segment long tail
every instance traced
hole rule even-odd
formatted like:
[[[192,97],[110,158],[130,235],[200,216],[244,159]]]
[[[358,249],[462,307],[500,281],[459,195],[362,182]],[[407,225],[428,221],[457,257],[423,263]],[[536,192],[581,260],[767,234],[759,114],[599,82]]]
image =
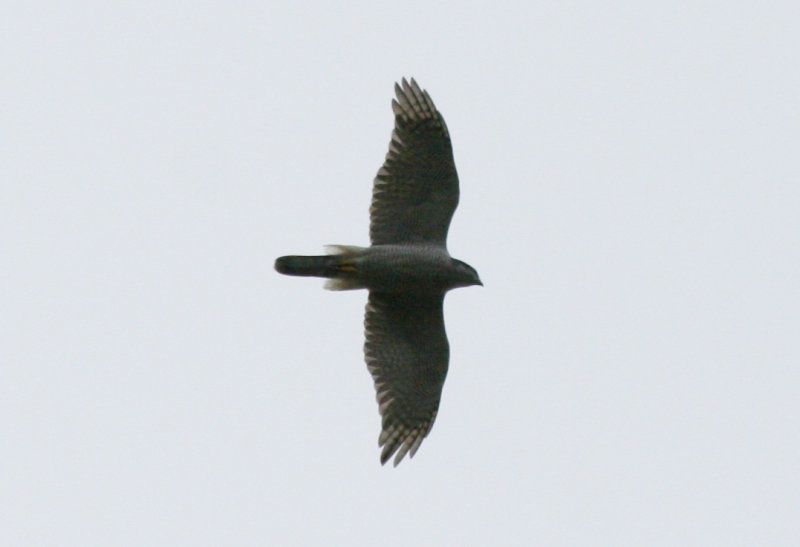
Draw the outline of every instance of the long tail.
[[[275,263],[275,269],[280,273],[295,276],[307,276],[328,278],[325,284],[325,288],[331,290],[350,290],[364,287],[359,280],[354,261],[355,256],[365,251],[365,248],[353,246],[333,245],[325,247],[330,254],[317,256],[284,256],[277,259]]]
[[[339,271],[338,265],[340,257],[333,255],[323,255],[319,256],[284,256],[277,259],[275,263],[275,268],[279,273],[294,276],[308,276],[330,278],[337,276]]]

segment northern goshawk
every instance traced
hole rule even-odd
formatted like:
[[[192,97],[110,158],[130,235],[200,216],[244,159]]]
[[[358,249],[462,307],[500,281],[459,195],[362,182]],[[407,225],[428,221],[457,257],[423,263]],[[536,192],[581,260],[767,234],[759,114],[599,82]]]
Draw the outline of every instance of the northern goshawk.
[[[448,366],[449,350],[443,319],[443,301],[445,293],[452,288],[482,284],[475,269],[465,263],[450,257],[446,247],[447,231],[459,199],[459,186],[449,134],[445,122],[426,91],[421,90],[415,81],[402,79],[402,86],[395,84],[396,100],[392,101],[395,124],[386,158],[375,179],[370,210],[370,247],[332,246],[325,249],[331,254],[320,256],[284,256],[276,260],[275,269],[284,275],[327,277],[325,287],[332,290],[369,289],[365,321],[366,340],[364,348],[367,366],[374,380],[382,423],[379,445],[383,447],[380,458],[382,465],[395,453],[395,467],[407,453],[412,457],[434,423]]]

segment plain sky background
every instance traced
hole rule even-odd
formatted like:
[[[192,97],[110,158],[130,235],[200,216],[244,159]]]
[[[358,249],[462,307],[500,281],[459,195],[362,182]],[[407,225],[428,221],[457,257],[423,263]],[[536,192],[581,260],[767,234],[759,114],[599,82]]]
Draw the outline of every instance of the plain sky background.
[[[9,2],[0,21],[0,219],[0,527],[5,545],[799,545],[800,541],[800,46],[798,7],[791,2],[692,2]],[[450,126],[461,184],[461,202],[450,230],[449,251],[478,269],[486,287],[454,290],[444,304],[452,358],[437,423],[415,457],[394,468],[378,464],[379,415],[362,351],[365,292],[331,293],[317,280],[286,278],[273,271],[273,259],[282,254],[318,254],[325,243],[366,244],[371,185],[388,147],[394,81],[412,75],[431,95]]]

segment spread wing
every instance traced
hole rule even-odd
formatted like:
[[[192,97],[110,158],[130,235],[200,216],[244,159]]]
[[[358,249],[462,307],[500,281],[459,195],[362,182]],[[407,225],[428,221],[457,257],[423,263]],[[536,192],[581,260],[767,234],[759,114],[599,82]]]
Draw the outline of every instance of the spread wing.
[[[434,423],[448,366],[449,350],[443,319],[443,294],[393,293],[381,293],[371,290],[366,309],[365,328],[366,332],[365,355],[368,368],[374,379],[382,422],[382,429],[378,445],[383,447],[381,458],[382,465],[396,452],[394,463],[395,467],[408,452],[411,458]]]
[[[402,86],[395,84],[397,99],[392,102],[395,124],[387,156],[374,181],[371,209],[370,237],[373,245],[399,243],[433,243],[445,247],[448,228],[459,199],[459,187],[449,134],[443,118],[434,105],[427,92],[420,89],[413,78],[409,83],[403,78]]]

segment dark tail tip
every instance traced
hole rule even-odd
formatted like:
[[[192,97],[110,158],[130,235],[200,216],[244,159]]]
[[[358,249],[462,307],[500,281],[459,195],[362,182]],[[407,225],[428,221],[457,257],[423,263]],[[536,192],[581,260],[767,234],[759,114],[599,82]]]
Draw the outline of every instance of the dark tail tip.
[[[289,274],[292,272],[291,263],[291,257],[287,256],[283,256],[276,259],[274,266],[276,271],[282,274]]]

